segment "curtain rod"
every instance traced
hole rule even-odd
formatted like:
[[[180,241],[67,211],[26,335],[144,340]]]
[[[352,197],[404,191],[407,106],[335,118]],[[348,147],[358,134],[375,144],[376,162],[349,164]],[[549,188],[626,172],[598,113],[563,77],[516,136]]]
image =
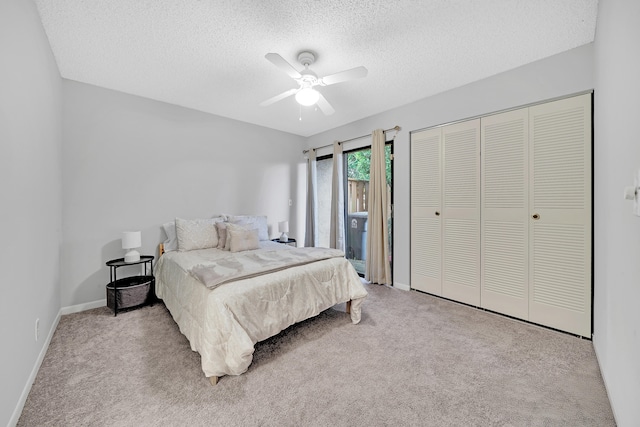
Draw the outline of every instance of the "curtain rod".
[[[367,137],[367,136],[371,136],[371,133],[368,134],[356,137],[341,141],[338,141],[338,144],[341,144],[355,140]],[[384,132],[386,132],[394,130],[397,132],[401,130],[400,126],[397,125],[392,128],[384,130]],[[322,146],[313,148],[310,150],[317,150],[328,147],[332,146],[334,144],[329,144]],[[303,154],[307,154],[309,151],[309,149],[305,150],[303,150]]]

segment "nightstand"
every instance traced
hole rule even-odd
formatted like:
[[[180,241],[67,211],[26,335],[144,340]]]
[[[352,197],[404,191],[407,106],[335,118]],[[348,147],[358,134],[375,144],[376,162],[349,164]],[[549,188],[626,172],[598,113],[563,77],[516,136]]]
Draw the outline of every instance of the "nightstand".
[[[111,260],[105,263],[110,269],[110,283],[106,286],[107,302],[107,306],[114,310],[114,316],[117,316],[118,310],[121,309],[140,306],[153,303],[154,299],[154,290],[155,280],[153,274],[153,264],[154,256],[146,255],[141,255],[140,260],[131,262],[125,262],[123,258]],[[144,275],[131,276],[119,279],[117,277],[117,269],[125,266],[138,265],[144,264]]]
[[[287,241],[280,241],[279,237],[275,239],[272,239],[272,241],[279,243],[285,244],[290,246],[297,247],[297,243],[296,239],[290,238],[289,237]]]

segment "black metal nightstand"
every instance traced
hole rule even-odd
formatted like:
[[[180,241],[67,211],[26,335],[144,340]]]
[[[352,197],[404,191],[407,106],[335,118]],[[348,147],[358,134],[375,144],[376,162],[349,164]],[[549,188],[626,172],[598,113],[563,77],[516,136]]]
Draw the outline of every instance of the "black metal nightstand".
[[[280,241],[279,237],[271,240],[274,242],[285,244],[290,246],[297,247],[297,243],[296,239],[290,238],[289,237],[287,241]]]
[[[114,310],[114,315],[116,317],[119,309],[141,306],[148,303],[153,303],[155,292],[154,287],[155,283],[155,279],[153,275],[153,264],[154,256],[146,255],[141,255],[140,260],[132,262],[125,262],[123,258],[111,260],[105,263],[110,269],[110,283],[106,286],[107,300],[107,306]],[[144,275],[138,276],[133,276],[117,279],[117,269],[125,266],[138,265],[144,263]]]

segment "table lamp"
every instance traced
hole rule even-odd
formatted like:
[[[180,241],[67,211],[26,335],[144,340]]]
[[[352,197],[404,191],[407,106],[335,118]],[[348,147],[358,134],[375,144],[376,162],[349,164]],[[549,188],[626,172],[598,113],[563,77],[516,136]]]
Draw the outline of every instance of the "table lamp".
[[[140,253],[134,249],[141,247],[141,231],[129,231],[123,232],[122,239],[122,248],[127,250],[124,259],[125,262],[135,262],[140,260]]]
[[[288,221],[282,221],[278,223],[278,228],[281,233],[282,233],[279,239],[281,243],[282,242],[288,242],[289,239],[287,234],[289,230],[289,228]]]

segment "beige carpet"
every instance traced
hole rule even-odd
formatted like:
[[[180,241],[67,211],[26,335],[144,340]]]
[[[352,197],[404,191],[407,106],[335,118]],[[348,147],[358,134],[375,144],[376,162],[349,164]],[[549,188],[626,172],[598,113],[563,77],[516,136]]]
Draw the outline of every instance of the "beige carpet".
[[[353,326],[340,305],[256,345],[253,363],[244,375],[223,377],[213,388],[201,372],[199,354],[193,353],[163,304],[122,313],[115,318],[106,307],[62,317],[18,423],[22,426],[344,426],[615,426],[591,342],[415,292],[405,292],[382,286],[368,284],[369,298],[364,302],[362,323]]]

